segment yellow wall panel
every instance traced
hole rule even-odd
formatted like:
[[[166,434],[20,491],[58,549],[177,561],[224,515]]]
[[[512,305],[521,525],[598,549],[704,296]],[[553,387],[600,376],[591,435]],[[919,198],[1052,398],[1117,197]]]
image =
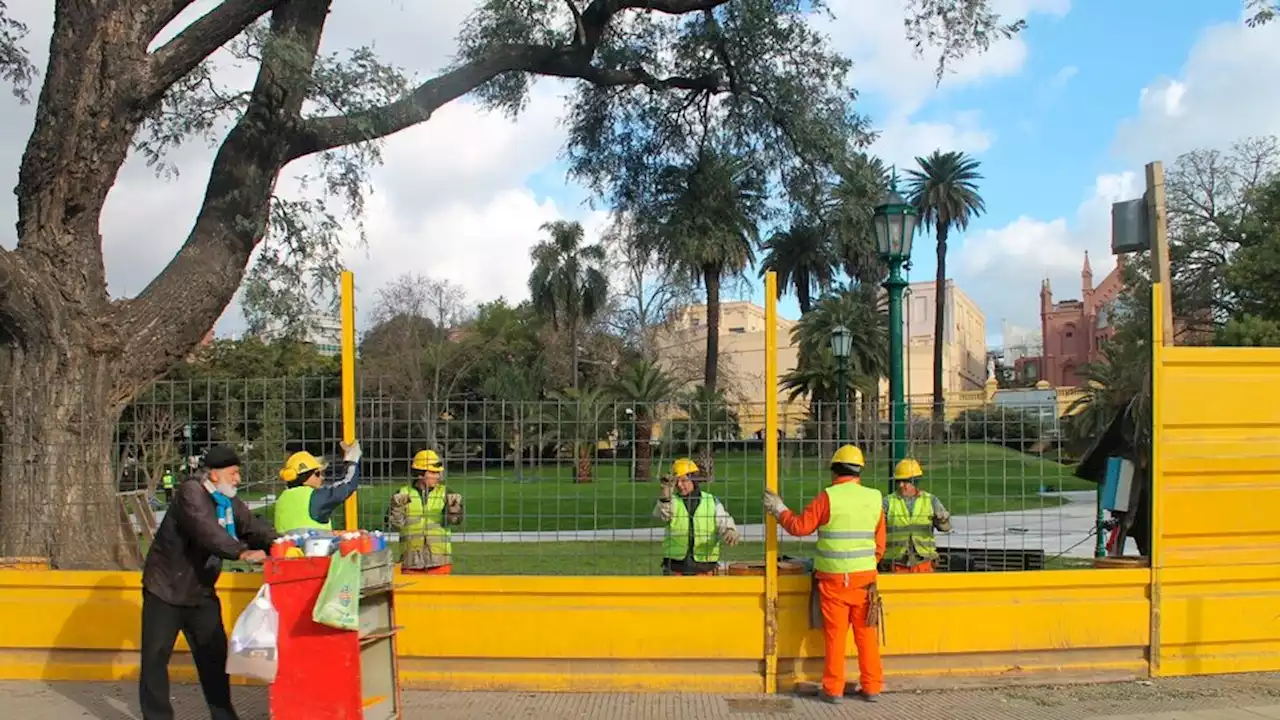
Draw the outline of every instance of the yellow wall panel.
[[[1157,603],[1153,620],[1153,674],[1168,675],[1280,670],[1280,538],[1280,436],[1280,348],[1208,348],[1156,346],[1155,487],[1157,526],[1153,563]]]

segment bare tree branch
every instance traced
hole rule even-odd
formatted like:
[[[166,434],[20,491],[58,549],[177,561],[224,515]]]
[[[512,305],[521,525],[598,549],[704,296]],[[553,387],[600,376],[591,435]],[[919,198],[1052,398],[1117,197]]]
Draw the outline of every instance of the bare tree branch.
[[[203,202],[193,228],[181,250],[136,299],[116,303],[109,320],[133,341],[124,348],[120,366],[127,368],[118,381],[113,395],[121,402],[131,396],[138,385],[163,373],[196,345],[229,304],[240,285],[252,251],[265,233],[270,201],[279,171],[288,161],[285,151],[286,128],[297,120],[309,86],[304,82],[288,82],[289,76],[310,65],[299,59],[316,56],[332,0],[282,0],[272,14],[270,34],[246,111],[228,135],[215,157]]]
[[[256,20],[282,3],[284,0],[225,0],[186,28],[150,55],[147,84],[141,97],[154,101],[164,94],[172,85],[212,54],[243,31]]]
[[[727,88],[722,72],[699,76],[656,77],[642,67],[608,68],[593,64],[592,60],[603,33],[614,16],[624,10],[649,11],[675,15],[712,10],[729,0],[595,0],[579,14],[574,7],[577,28],[573,44],[560,46],[513,44],[497,46],[482,56],[423,83],[405,97],[387,105],[359,113],[314,118],[306,121],[300,127],[290,150],[291,159],[351,144],[382,138],[428,120],[437,109],[505,72],[526,72],[539,75],[583,80],[601,86],[644,86],[654,89],[677,89],[725,92]]]

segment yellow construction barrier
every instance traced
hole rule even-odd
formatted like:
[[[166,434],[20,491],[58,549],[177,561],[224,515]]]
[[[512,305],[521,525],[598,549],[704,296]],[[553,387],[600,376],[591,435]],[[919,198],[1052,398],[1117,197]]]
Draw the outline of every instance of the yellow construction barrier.
[[[402,679],[406,686],[458,690],[763,692],[764,606],[760,578],[413,577],[412,584],[397,593]],[[978,682],[1098,680],[1145,676],[1148,633],[1147,570],[1072,571],[885,576],[881,581],[887,613],[886,670],[896,689]],[[138,572],[0,571],[0,613],[9,620],[0,636],[0,679],[103,681],[137,677],[141,592]],[[816,680],[821,671],[821,634],[808,628],[808,578],[779,577],[778,640],[778,690]],[[228,624],[257,591],[260,575],[226,574],[220,586]],[[195,678],[180,643],[175,678]]]

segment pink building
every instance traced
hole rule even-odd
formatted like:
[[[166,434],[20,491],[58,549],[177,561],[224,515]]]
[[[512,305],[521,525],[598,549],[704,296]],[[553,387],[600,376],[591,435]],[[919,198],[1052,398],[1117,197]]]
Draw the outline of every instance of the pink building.
[[[1084,381],[1077,373],[1082,364],[1098,360],[1101,345],[1115,333],[1109,322],[1110,306],[1122,289],[1121,266],[1123,256],[1117,256],[1117,266],[1095,287],[1088,254],[1086,250],[1081,276],[1081,299],[1069,299],[1055,303],[1049,280],[1043,280],[1040,296],[1040,305],[1042,340],[1042,354],[1038,357],[1020,358],[1015,365],[1015,371],[1023,381],[1034,382],[1042,379],[1057,387],[1079,386]]]

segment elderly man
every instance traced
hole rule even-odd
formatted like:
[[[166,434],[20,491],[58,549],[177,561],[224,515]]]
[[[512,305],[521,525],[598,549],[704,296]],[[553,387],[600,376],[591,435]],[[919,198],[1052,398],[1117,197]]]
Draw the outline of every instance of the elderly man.
[[[714,575],[719,561],[722,542],[731,547],[741,541],[734,520],[717,498],[701,489],[701,479],[697,465],[687,457],[673,461],[670,475],[662,478],[660,496],[653,512],[654,517],[667,525],[663,545],[663,574],[673,576],[698,575]],[[679,494],[679,502],[673,499],[673,490]]]
[[[236,497],[240,476],[240,460],[232,448],[218,445],[207,452],[202,467],[176,487],[173,498],[148,553],[143,574],[140,699],[143,720],[173,720],[168,667],[176,638],[181,631],[190,647],[204,696],[213,720],[238,720],[231,701],[229,678],[225,670],[228,642],[222,622],[221,604],[214,588],[224,559],[260,563],[276,536],[271,526],[253,515],[243,501]]]

